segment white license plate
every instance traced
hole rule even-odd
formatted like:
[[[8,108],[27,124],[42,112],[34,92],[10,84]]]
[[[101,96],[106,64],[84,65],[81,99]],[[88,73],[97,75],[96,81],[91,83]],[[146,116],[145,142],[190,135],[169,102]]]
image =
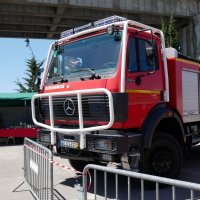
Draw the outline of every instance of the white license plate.
[[[62,147],[73,148],[74,149],[78,149],[79,146],[77,142],[69,141],[65,140],[61,140],[61,142],[60,143]]]

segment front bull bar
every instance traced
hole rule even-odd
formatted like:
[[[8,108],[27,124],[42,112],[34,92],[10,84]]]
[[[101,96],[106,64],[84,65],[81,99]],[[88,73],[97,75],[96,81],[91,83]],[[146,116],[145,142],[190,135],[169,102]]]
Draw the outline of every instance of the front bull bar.
[[[72,91],[60,92],[50,93],[36,94],[32,97],[31,104],[32,116],[33,122],[37,125],[50,130],[51,132],[51,145],[55,145],[55,132],[60,132],[65,134],[68,133],[72,133],[79,134],[80,136],[80,149],[84,149],[86,145],[85,139],[85,135],[87,132],[101,130],[109,129],[113,124],[114,122],[114,114],[113,97],[110,91],[106,89],[102,88],[101,88],[96,89],[78,90]],[[82,109],[82,95],[85,94],[91,94],[94,93],[104,93],[108,96],[109,104],[109,112],[110,118],[109,122],[105,125],[101,125],[84,128],[83,114]],[[62,128],[55,127],[54,123],[53,98],[53,97],[62,96],[68,96],[71,95],[77,95],[79,123],[79,128],[74,129]],[[38,121],[37,121],[36,117],[35,100],[39,98],[43,98],[44,97],[48,97],[49,99],[49,103],[50,121],[50,125],[45,124]]]

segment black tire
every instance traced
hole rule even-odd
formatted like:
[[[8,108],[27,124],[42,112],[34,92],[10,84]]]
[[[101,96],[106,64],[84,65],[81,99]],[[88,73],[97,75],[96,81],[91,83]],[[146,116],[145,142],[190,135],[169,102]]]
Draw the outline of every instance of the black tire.
[[[73,160],[69,159],[69,162],[72,167],[76,170],[80,172],[83,172],[84,167],[88,164],[93,164],[91,162],[87,162],[82,160]]]
[[[142,155],[142,158],[140,168],[141,172],[144,173],[170,178],[176,178],[179,174],[181,170],[182,166],[183,158],[183,153],[179,143],[177,141],[174,137],[166,133],[162,132],[158,132],[155,137],[152,144],[151,148],[145,151],[144,155]]]

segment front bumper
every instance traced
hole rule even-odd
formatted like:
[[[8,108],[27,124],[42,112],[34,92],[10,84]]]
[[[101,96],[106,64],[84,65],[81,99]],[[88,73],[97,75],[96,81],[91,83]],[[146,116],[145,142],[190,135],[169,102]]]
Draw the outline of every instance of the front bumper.
[[[86,134],[86,146],[84,149],[80,149],[80,136],[77,134],[68,134],[68,135],[61,133],[56,133],[56,146],[57,154],[62,157],[66,157],[70,159],[83,160],[91,161],[114,162],[112,161],[119,162],[122,155],[130,153],[135,149],[139,150],[141,139],[141,134],[139,133],[128,132],[121,130],[106,130],[104,131],[97,131]],[[49,147],[51,146],[50,139],[50,131],[42,129],[38,133],[38,142],[43,145]]]
[[[117,130],[105,130],[103,131],[96,131],[86,134],[86,147],[82,151],[95,153],[112,154],[120,154],[128,153],[131,147],[132,148],[139,148],[141,140],[141,134],[138,133],[128,132]],[[80,141],[79,135],[68,135],[60,133],[57,133],[57,147],[61,149],[66,149],[62,151],[65,152],[77,152],[81,151],[79,147]],[[78,144],[76,145],[72,145],[70,148],[70,144]],[[68,145],[63,145],[66,144]]]
[[[101,153],[114,154],[121,154],[128,153],[131,147],[132,147],[136,148],[140,146],[141,136],[141,134],[117,130],[105,130],[103,131],[97,131],[96,133],[87,135],[87,150],[93,152]]]

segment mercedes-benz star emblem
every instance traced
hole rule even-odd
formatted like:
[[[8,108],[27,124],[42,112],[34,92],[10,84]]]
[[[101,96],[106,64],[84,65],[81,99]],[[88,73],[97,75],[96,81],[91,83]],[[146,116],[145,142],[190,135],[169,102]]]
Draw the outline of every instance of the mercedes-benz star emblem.
[[[72,99],[69,98],[65,100],[64,105],[64,110],[66,114],[70,116],[74,114],[75,110],[75,107]]]

